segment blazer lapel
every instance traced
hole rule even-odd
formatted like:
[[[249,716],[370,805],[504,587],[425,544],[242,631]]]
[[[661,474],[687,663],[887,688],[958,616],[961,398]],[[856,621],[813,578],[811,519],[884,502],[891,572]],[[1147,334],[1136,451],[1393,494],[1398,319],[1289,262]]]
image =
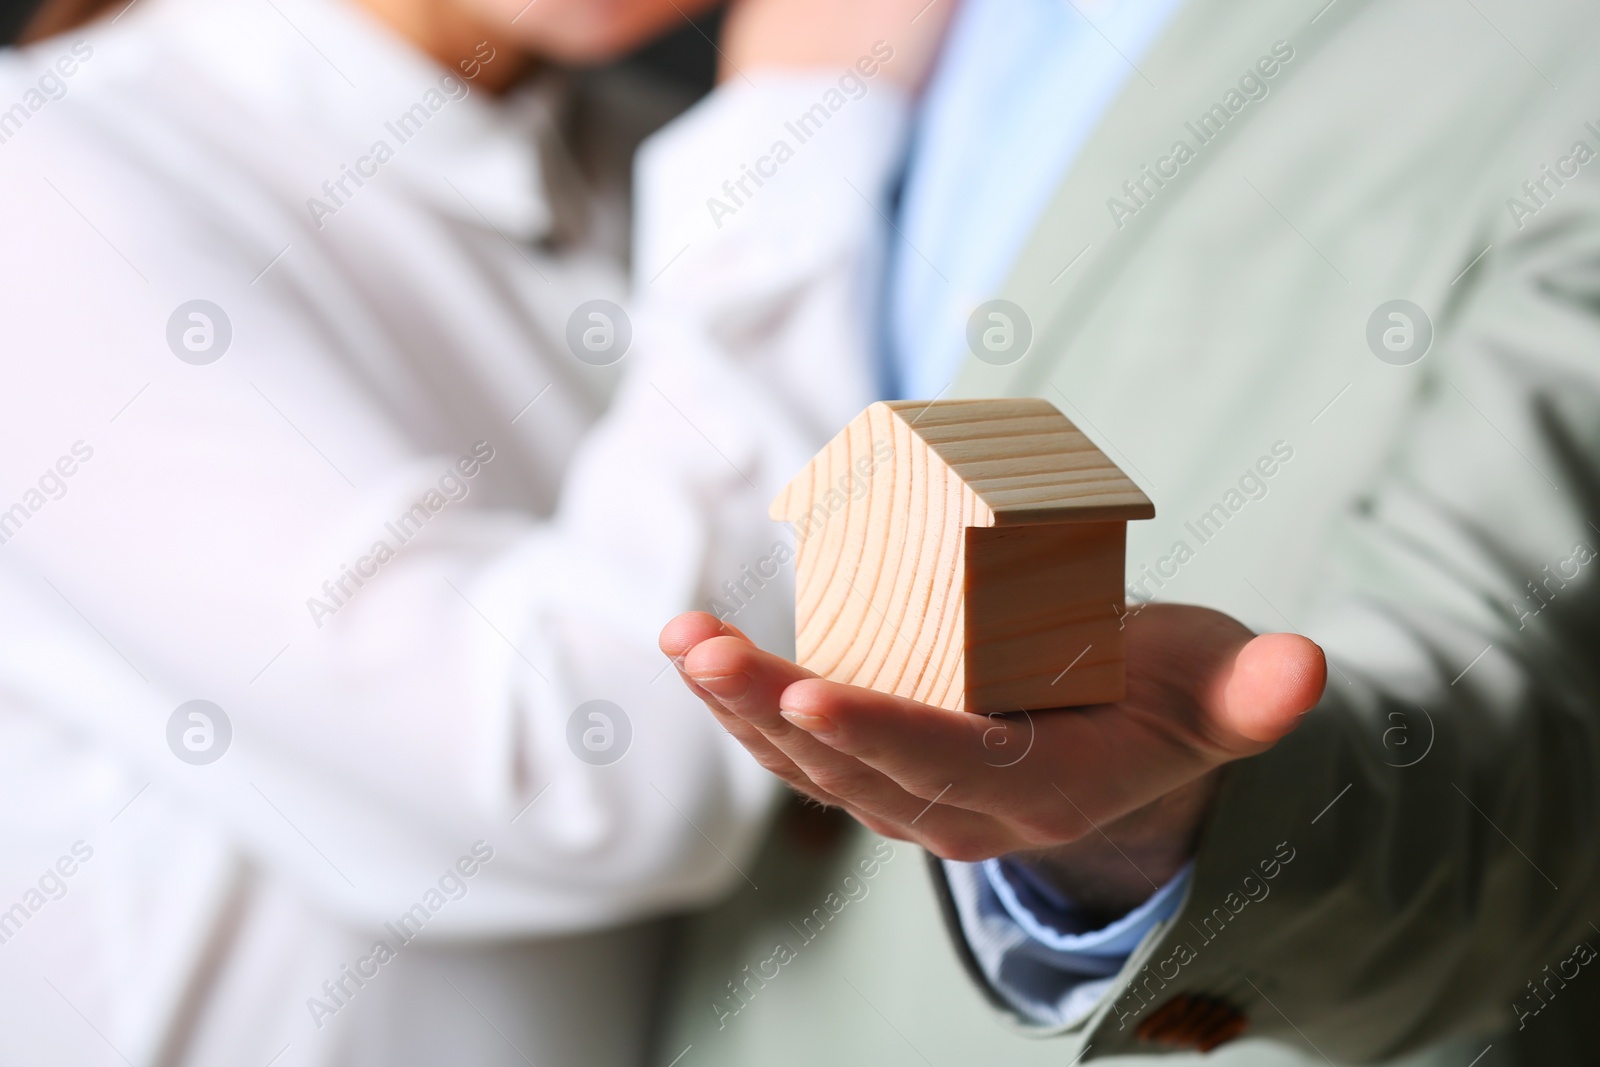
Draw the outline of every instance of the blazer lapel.
[[[1281,40],[1293,48],[1293,57],[1267,82],[1272,89],[1293,77],[1366,0],[1340,0],[1287,10],[1281,0],[1188,0],[1139,66],[1072,166],[1017,260],[1000,296],[1022,307],[1034,330],[1030,350],[1016,363],[997,367],[968,355],[952,385],[951,396],[1033,395],[1042,390],[1059,356],[1066,350],[1084,313],[1111,286],[1151,233],[1154,224],[1183,198],[1197,169],[1216,165],[1241,127],[1272,102],[1272,96],[1245,104],[1220,131],[1202,142],[1198,119],[1239,85],[1239,79]],[[1139,205],[1123,184],[1144,177],[1146,167],[1171,154],[1181,139],[1195,155],[1161,186],[1145,178],[1150,193],[1134,215],[1115,218],[1107,202],[1114,197],[1130,207]]]

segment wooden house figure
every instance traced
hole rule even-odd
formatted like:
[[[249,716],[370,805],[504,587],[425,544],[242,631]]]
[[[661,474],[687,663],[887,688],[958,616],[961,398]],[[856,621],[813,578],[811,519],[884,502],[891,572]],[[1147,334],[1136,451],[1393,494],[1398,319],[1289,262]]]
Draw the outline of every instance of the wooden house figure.
[[[875,402],[851,422],[796,476],[770,507],[772,518],[793,524],[797,544],[796,601],[797,660],[820,676],[975,714],[1110,702],[1124,696],[1123,612],[1126,521],[1154,517],[1153,503],[1122,471],[1050,403],[1042,398]]]

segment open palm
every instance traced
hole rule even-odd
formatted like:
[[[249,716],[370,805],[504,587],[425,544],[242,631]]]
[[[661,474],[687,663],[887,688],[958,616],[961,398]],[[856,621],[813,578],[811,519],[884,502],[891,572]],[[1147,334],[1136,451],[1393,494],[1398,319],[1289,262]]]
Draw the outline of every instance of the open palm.
[[[800,791],[824,803],[840,806],[877,833],[919,843],[939,857],[969,861],[1021,852],[1069,884],[1074,866],[1095,884],[1113,883],[1108,902],[1135,903],[1186,861],[1212,792],[1215,772],[1229,762],[1261,752],[1287,733],[1321,696],[1327,672],[1320,648],[1302,637],[1286,634],[1257,635],[1224,614],[1195,606],[1149,605],[1130,619],[1127,635],[1127,697],[1118,703],[999,716],[955,712],[824,679],[754,646],[743,635],[703,612],[679,616],[664,629],[661,642],[686,682],[761,764]]]

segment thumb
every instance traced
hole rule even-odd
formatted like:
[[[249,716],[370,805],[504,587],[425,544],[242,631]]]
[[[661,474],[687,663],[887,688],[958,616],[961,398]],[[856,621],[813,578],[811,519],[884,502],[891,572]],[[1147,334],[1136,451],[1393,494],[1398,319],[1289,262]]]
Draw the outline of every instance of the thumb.
[[[1325,688],[1327,673],[1326,659],[1319,645],[1301,636],[1286,633],[1270,633],[1254,637],[1238,649],[1230,668],[1218,678],[1204,702],[1216,725],[1251,742],[1266,745],[1276,741],[1294,729],[1300,717],[1317,704]]]

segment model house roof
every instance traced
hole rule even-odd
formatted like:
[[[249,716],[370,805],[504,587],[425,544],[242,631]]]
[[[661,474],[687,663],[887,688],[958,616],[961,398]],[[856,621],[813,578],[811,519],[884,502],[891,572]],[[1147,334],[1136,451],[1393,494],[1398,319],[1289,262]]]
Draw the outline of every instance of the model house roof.
[[[958,480],[968,500],[961,510],[969,526],[1007,526],[1050,523],[1147,519],[1155,516],[1152,502],[1114,463],[1047,400],[1033,398],[875,402],[839,433],[780,494],[769,512],[775,520],[797,521],[825,495],[839,491],[841,478],[866,480],[876,497],[885,490],[903,494],[909,504],[917,479],[927,480],[943,470]]]

